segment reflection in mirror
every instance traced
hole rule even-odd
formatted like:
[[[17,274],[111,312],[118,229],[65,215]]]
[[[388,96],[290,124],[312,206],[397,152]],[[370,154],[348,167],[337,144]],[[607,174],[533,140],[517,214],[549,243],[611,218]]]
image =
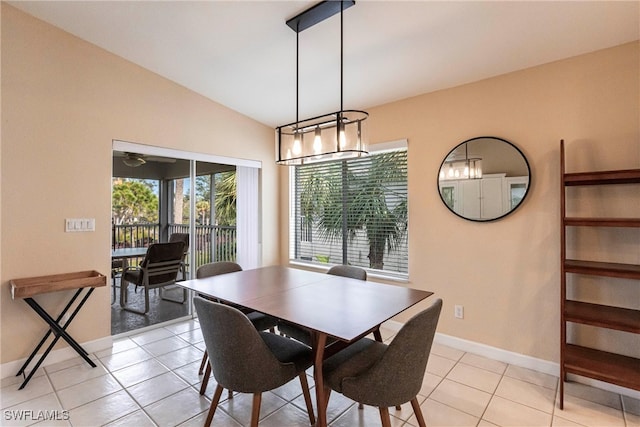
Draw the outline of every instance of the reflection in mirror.
[[[530,168],[525,156],[515,145],[503,139],[495,137],[477,137],[463,142],[450,151],[442,163],[439,172],[438,180],[440,196],[447,207],[458,216],[472,221],[491,221],[504,217],[518,207],[523,201],[528,193],[530,178]]]

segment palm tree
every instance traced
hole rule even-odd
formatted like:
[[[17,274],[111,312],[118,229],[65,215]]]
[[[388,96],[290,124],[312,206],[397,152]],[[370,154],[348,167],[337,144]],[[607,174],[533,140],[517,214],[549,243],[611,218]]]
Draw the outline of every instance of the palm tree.
[[[343,262],[347,262],[347,243],[353,241],[359,231],[364,231],[368,241],[369,251],[368,256],[370,269],[384,269],[384,253],[396,250],[404,241],[407,228],[407,201],[406,192],[397,191],[399,185],[406,188],[407,172],[405,150],[369,156],[364,160],[353,162],[346,161],[329,164],[310,166],[317,169],[305,174],[300,183],[300,213],[303,221],[315,223],[319,230],[319,237],[329,242],[342,241]]]

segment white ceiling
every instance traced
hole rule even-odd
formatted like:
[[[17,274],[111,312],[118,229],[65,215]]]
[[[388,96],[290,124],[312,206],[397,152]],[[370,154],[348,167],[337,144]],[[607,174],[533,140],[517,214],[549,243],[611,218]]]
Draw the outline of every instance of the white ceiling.
[[[499,1],[361,1],[344,12],[344,109],[362,109],[617,45],[640,38],[640,1],[537,1],[521,2]],[[269,126],[276,126],[295,121],[295,34],[284,22],[312,5],[317,1],[264,1],[140,1],[76,1],[10,2],[16,7]],[[300,119],[340,110],[339,19],[338,15],[300,33]]]

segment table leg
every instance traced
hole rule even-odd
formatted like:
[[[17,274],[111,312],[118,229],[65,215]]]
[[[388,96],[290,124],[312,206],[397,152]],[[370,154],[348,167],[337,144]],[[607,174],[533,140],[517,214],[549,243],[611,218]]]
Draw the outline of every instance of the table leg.
[[[40,349],[45,342],[51,334],[54,331],[50,328],[30,355],[20,369],[16,375],[17,376],[21,375]],[[55,322],[59,323],[71,306],[75,301],[80,294],[83,289],[78,289],[74,295],[59,315]]]
[[[67,327],[75,317],[95,288],[90,288],[70,316],[68,321],[62,326],[55,320],[32,298],[25,298],[25,302],[49,325],[50,331],[45,335],[45,339],[53,331],[55,338],[40,358],[33,369],[18,389],[23,389],[30,380],[58,340],[61,336],[91,367],[96,367],[95,363],[89,359],[88,354],[66,331]],[[25,365],[20,371],[24,371]]]
[[[326,416],[327,404],[324,388],[324,383],[322,369],[324,357],[324,352],[327,339],[327,334],[313,331],[312,334],[312,346],[314,357],[314,377],[316,392],[316,396],[317,418],[316,427],[327,427],[327,414]]]

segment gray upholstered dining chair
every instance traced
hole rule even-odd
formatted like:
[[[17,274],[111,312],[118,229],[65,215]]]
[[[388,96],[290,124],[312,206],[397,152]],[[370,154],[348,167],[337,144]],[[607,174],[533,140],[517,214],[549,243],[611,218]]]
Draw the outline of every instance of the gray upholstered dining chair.
[[[196,278],[203,278],[235,272],[242,271],[242,267],[235,262],[223,261],[204,264],[196,270]],[[258,331],[270,330],[275,333],[274,329],[278,322],[276,318],[258,312],[236,307],[242,311],[249,319]],[[200,389],[200,394],[204,395],[207,387],[209,378],[211,374],[211,366],[207,365],[208,357],[207,351],[205,350],[198,373],[200,375],[204,374]],[[232,398],[232,390],[229,388],[229,398]]]
[[[290,323],[285,321],[280,321],[278,324],[278,329],[281,334],[288,337],[293,338],[307,345],[311,346],[311,332],[307,329]],[[351,278],[366,281],[367,279],[367,272],[363,268],[347,265],[335,265],[328,270],[327,274]],[[378,328],[373,332],[377,341],[383,342]]]
[[[120,304],[123,310],[145,315],[149,310],[149,290],[160,288],[161,298],[165,300],[182,304],[187,300],[187,291],[183,288],[183,296],[182,300],[176,300],[164,297],[163,293],[164,287],[172,285],[176,283],[177,275],[180,269],[183,257],[184,249],[184,242],[175,242],[171,243],[156,243],[149,246],[142,262],[137,267],[133,266],[125,268],[121,277],[121,281]],[[128,287],[129,283],[143,287],[145,304],[144,311],[135,309],[126,303],[128,294]]]
[[[305,370],[312,365],[313,357],[311,350],[306,346],[275,334],[257,331],[246,315],[236,308],[196,296],[194,303],[200,322],[203,335],[214,377],[218,383],[212,399],[210,408],[204,426],[210,426],[224,388],[240,392],[253,394],[253,404],[251,418],[251,427],[258,425],[262,393],[280,387],[298,376],[300,381],[309,417],[310,424],[315,424],[315,419]]]
[[[426,427],[417,398],[424,376],[442,306],[442,300],[438,298],[430,306],[413,317],[404,325],[389,345],[364,338],[327,359],[322,365],[327,403],[332,389],[357,402],[378,407],[380,412],[383,427],[390,426],[390,418],[388,409],[410,401],[420,427]]]
[[[366,281],[367,279],[367,272],[363,268],[347,265],[335,265],[328,270],[327,273],[328,274],[346,277]]]

